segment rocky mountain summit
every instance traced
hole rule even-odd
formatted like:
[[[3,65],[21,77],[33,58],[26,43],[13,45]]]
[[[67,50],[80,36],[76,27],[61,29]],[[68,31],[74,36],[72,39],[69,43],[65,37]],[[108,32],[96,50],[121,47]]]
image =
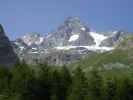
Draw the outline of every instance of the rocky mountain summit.
[[[18,59],[16,54],[15,54],[11,45],[11,43],[8,38],[5,34],[4,30],[1,24],[0,27],[0,64],[1,66],[10,67],[16,63]]]
[[[70,63],[74,61],[78,60],[87,55],[90,55],[94,53],[106,52],[115,49],[116,44],[120,41],[125,37],[129,35],[129,33],[121,31],[105,32],[92,32],[88,26],[86,24],[82,23],[78,17],[70,17],[66,19],[63,24],[59,26],[55,32],[49,33],[45,36],[41,36],[39,33],[30,33],[18,39],[17,39],[12,43],[15,51],[21,60],[25,60],[28,63],[32,64],[38,61],[42,63],[45,62],[49,62],[47,63],[61,65]]]

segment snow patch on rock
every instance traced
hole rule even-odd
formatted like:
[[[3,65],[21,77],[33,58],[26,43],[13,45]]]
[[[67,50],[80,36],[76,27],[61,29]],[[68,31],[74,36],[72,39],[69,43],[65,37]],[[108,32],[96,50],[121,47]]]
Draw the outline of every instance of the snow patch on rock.
[[[40,37],[38,41],[37,41],[34,43],[38,45],[41,44],[44,40],[44,38],[42,37]]]
[[[88,49],[90,51],[98,51],[96,50],[103,51],[109,51],[115,49],[112,47],[104,47],[90,46],[57,46],[59,47],[55,47],[55,49],[62,50],[68,50],[76,48],[81,47]]]
[[[75,34],[73,35],[72,35],[68,41],[70,42],[75,41],[79,38],[79,35]]]
[[[101,34],[99,34],[95,32],[90,32],[90,34],[94,40],[96,44],[95,45],[91,45],[79,46],[59,46],[55,47],[55,49],[60,50],[68,50],[76,48],[82,47],[89,50],[90,51],[101,51],[101,52],[105,51],[109,51],[115,49],[112,47],[104,47],[106,46],[101,47],[100,45],[102,41],[108,38],[108,37]],[[68,41],[70,42],[75,41],[79,38],[79,35],[75,34],[73,35],[72,35]]]
[[[82,31],[86,31],[86,28],[84,27],[81,28]]]
[[[108,37],[101,34],[99,34],[95,32],[90,32],[90,34],[93,38],[96,44],[95,46],[97,47],[100,46],[101,42],[106,39],[108,38]]]
[[[21,46],[19,47],[22,52],[25,48],[26,47]]]

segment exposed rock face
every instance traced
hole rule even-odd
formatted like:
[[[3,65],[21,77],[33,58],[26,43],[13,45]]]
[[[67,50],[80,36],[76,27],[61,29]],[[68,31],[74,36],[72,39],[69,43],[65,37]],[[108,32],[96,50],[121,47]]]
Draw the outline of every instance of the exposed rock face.
[[[14,52],[9,40],[6,36],[3,28],[1,24],[0,27],[0,64],[1,66],[10,67],[14,65],[17,61],[18,59],[15,53]]]
[[[120,31],[108,32],[102,32],[104,33],[96,32],[92,32],[88,26],[81,22],[79,18],[75,17],[70,17],[66,19],[63,24],[58,27],[56,31],[48,34],[43,37],[37,33],[29,33],[21,38],[18,39],[13,42],[12,43],[15,51],[21,60],[25,60],[27,63],[32,64],[36,63],[36,61],[42,62],[49,62],[47,63],[52,64],[61,65],[71,63],[71,62],[76,61],[83,57],[87,55],[90,55],[94,53],[99,53],[109,51],[115,49],[115,45],[122,39],[128,35],[128,33]]]
[[[93,39],[90,35],[89,32],[90,32],[89,28],[82,23],[79,18],[75,17],[75,18],[68,17],[70,18],[67,18],[63,24],[59,27],[55,33],[52,33],[48,34],[46,42],[45,42],[48,47],[65,46],[69,45],[73,46],[86,45],[91,45],[95,44]]]
[[[84,49],[85,48],[73,48],[75,49],[68,50],[70,51],[58,50],[53,50],[49,52],[51,53],[48,53],[45,57],[45,62],[46,60],[49,64],[56,65],[60,65],[69,64],[79,60],[82,58],[83,58],[87,55],[91,55],[95,53],[96,52],[86,50],[86,52]],[[81,52],[82,49],[84,50],[84,52]]]
[[[120,31],[113,31],[115,32],[110,33],[112,32],[106,34],[112,34],[108,37],[110,38],[108,38],[103,41],[102,42],[100,46],[105,46],[110,47],[114,46],[117,42],[121,41],[122,39],[128,35],[130,34]]]
[[[117,49],[126,50],[132,50],[133,52],[132,48],[133,50],[133,35],[130,35],[126,37],[117,44]]]
[[[77,47],[80,46],[96,45],[95,44],[93,37],[89,34],[90,30],[86,25],[81,22],[79,18],[75,17],[70,17],[66,19],[62,25],[60,25],[56,32],[50,33],[47,36],[43,37],[37,33],[29,33],[24,36],[23,37],[16,40],[12,43],[15,51],[21,60],[24,60],[29,63],[32,64],[37,61],[42,62],[46,61],[47,62],[51,64],[55,64],[60,65],[68,63],[80,58],[82,56],[88,54],[89,51],[85,48],[81,47]],[[67,46],[77,46],[76,48],[72,48],[71,50],[59,50],[56,48],[65,47]],[[55,59],[56,57],[56,61]]]

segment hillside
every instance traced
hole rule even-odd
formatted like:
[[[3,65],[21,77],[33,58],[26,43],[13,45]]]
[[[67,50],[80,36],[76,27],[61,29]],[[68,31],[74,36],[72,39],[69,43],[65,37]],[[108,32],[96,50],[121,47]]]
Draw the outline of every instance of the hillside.
[[[2,37],[0,42],[5,45],[1,49],[1,52],[3,52],[2,50],[10,50],[12,51],[11,55],[15,55],[13,48],[17,54],[20,60],[21,61],[24,56],[24,62],[19,62],[15,64],[12,68],[8,69],[4,67],[0,67],[0,100],[133,100],[133,78],[132,80],[133,74],[133,36],[126,33],[120,32],[116,32],[110,33],[106,33],[102,34],[94,32],[80,33],[81,39],[80,42],[76,42],[69,45],[64,44],[57,47],[58,43],[54,43],[54,47],[48,48],[43,44],[47,42],[37,33],[27,35],[22,38],[12,42],[13,49],[10,42],[5,35],[3,31],[0,32],[5,41],[4,42]],[[95,43],[91,45],[85,45],[87,46],[81,45],[84,39],[86,33],[89,38]],[[16,59],[14,58],[10,59],[10,56],[7,56],[7,53],[1,53],[5,56],[7,63]],[[69,36],[70,40],[74,40],[77,38],[77,34],[71,37]],[[57,34],[49,38],[55,40],[55,37],[59,37],[57,36],[61,34]],[[61,28],[61,33],[64,34],[64,27],[63,30]],[[70,42],[67,40],[61,40],[67,43]],[[35,61],[35,65],[31,62]],[[8,49],[4,47],[11,47]],[[28,60],[30,63],[26,64]],[[111,50],[107,50],[108,47]],[[36,61],[40,61],[37,64]]]
[[[0,23],[0,66],[10,67],[14,65],[18,60],[18,58],[14,51],[13,52],[13,48],[10,41],[6,35],[4,29],[2,25]]]
[[[118,76],[123,77],[122,73],[123,74],[132,73],[133,69],[133,49],[132,45],[133,43],[132,39],[133,41],[133,36],[129,36],[117,44],[117,46],[115,50],[103,53],[100,53],[94,54],[90,56],[84,58],[79,61],[78,61],[75,63],[69,65],[70,67],[68,68],[75,70],[73,69],[77,68],[79,65],[83,70],[84,71],[89,74],[93,69],[95,69],[99,71],[104,75],[110,76],[114,75],[112,76]]]

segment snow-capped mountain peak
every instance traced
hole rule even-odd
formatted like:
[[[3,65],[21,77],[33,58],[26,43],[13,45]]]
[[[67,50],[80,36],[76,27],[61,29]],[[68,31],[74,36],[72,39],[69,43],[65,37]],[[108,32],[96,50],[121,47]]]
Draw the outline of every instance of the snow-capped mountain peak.
[[[31,33],[26,35],[19,39],[19,41],[16,40],[14,43],[14,48],[17,53],[20,57],[21,58],[28,60],[32,60],[31,58],[33,58],[33,61],[36,59],[47,61],[54,60],[49,63],[53,62],[57,64],[59,64],[58,60],[59,61],[61,62],[62,58],[64,61],[61,63],[63,64],[72,60],[78,59],[83,56],[91,54],[91,53],[102,52],[110,51],[114,49],[115,45],[120,39],[124,37],[124,36],[123,32],[118,31],[112,32],[101,32],[103,33],[97,32],[92,32],[88,26],[81,22],[79,18],[71,17],[72,18],[68,18],[63,24],[59,26],[55,32],[52,32],[48,34],[44,37],[37,33]],[[67,53],[66,51],[67,49]]]
[[[87,34],[90,34],[93,39],[95,43],[96,44],[91,45],[87,44],[89,45],[74,45],[60,46],[54,47],[58,50],[68,50],[78,48],[84,48],[90,51],[101,51],[101,52],[105,51],[109,51],[114,49],[114,47],[100,46],[100,45],[102,42],[103,41],[108,38],[109,38],[109,37],[99,33],[95,32],[90,32]],[[80,38],[80,36],[76,34],[75,34],[71,36],[69,40],[69,42],[75,41]]]

